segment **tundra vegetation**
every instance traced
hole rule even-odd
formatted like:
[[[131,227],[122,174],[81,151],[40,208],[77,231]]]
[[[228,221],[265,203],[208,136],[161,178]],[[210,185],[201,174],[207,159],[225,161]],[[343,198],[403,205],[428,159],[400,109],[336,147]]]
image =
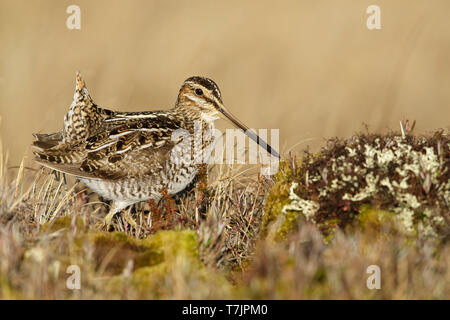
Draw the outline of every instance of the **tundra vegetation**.
[[[449,299],[450,294],[450,143],[447,131],[441,130],[423,136],[414,134],[408,122],[402,121],[402,131],[383,134],[363,132],[346,139],[329,139],[318,153],[306,152],[302,155],[290,155],[281,162],[278,173],[270,178],[251,173],[247,168],[235,166],[217,166],[210,168],[208,185],[194,188],[174,197],[166,197],[159,203],[140,203],[115,218],[112,230],[100,230],[101,221],[108,209],[97,197],[82,185],[65,179],[48,170],[27,168],[24,161],[17,167],[8,165],[6,152],[0,149],[0,299],[56,299],[229,299]],[[380,266],[381,274],[381,289],[370,290],[366,285],[367,268],[372,265]],[[80,289],[67,289],[67,268],[72,265],[80,266]]]

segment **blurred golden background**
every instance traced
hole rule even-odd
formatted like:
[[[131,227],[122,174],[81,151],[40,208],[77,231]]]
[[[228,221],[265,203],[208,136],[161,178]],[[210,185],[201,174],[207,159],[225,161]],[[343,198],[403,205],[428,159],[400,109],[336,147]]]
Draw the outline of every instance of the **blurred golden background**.
[[[73,96],[75,71],[80,70],[95,101],[99,106],[126,111],[163,109],[173,107],[181,83],[191,75],[209,76],[219,84],[226,106],[247,125],[256,128],[280,128],[280,153],[285,153],[291,148],[298,152],[309,145],[315,149],[323,143],[323,138],[334,136],[347,137],[367,124],[372,131],[398,130],[398,122],[403,116],[418,121],[416,131],[423,133],[439,127],[448,128],[450,115],[450,0],[410,0],[268,1],[213,1],[207,0],[171,1],[10,0],[0,0],[0,131],[4,147],[10,151],[10,164],[16,164],[25,154],[30,158],[31,133],[59,131]],[[66,26],[66,8],[73,3],[81,7],[81,30],[69,30]],[[368,30],[366,8],[373,3],[381,7],[381,30]],[[228,123],[221,123],[220,128],[231,127]]]

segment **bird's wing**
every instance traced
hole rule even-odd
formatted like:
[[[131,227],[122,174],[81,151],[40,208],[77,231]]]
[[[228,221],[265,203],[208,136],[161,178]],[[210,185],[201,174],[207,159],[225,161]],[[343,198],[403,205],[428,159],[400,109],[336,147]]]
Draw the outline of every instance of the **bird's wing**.
[[[179,141],[172,141],[172,133],[181,127],[178,122],[165,117],[164,118],[129,121],[99,132],[85,140],[61,144],[49,149],[35,151],[37,162],[52,169],[80,177],[92,179],[101,179],[114,180],[126,177],[158,174],[170,156],[170,152]]]

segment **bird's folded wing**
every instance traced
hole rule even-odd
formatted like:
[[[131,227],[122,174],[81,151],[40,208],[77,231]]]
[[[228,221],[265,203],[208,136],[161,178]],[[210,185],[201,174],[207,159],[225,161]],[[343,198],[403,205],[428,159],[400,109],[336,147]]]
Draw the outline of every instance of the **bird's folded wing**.
[[[136,177],[151,174],[158,174],[170,156],[170,152],[176,144],[172,139],[172,133],[179,128],[179,124],[166,122],[164,126],[150,120],[139,120],[116,126],[100,132],[83,141],[77,141],[69,143],[63,143],[48,149],[37,148],[35,152],[37,162],[49,168],[83,178],[114,180],[131,176]]]

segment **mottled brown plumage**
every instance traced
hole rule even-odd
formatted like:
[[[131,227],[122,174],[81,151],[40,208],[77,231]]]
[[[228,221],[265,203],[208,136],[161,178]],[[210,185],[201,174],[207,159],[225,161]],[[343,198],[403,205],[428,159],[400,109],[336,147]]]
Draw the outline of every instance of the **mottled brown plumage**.
[[[64,129],[60,132],[49,134],[35,134],[34,148],[37,162],[52,169],[75,176],[100,195],[113,201],[110,212],[105,220],[109,224],[115,213],[134,203],[145,200],[159,200],[163,193],[174,194],[183,190],[193,179],[203,163],[207,163],[215,142],[214,122],[220,115],[224,116],[245,131],[247,128],[227,112],[223,105],[220,90],[212,80],[201,77],[191,77],[184,82],[181,88],[174,108],[163,111],[137,112],[116,112],[98,107],[93,101],[81,76],[77,73],[75,93],[73,101],[64,119]],[[200,146],[193,148],[191,141],[185,137],[192,137],[195,142],[197,133],[200,133]],[[266,146],[270,153],[271,148],[255,135],[249,137]]]

